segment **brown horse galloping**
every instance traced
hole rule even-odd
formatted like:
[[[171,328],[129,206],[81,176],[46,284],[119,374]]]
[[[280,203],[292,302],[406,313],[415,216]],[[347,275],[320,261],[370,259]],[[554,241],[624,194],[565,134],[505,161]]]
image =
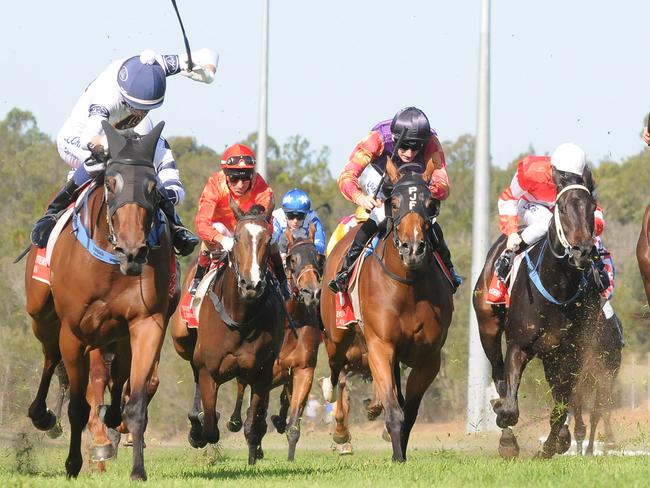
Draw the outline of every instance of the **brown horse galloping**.
[[[237,219],[234,235],[234,245],[228,256],[228,264],[210,287],[200,306],[199,318],[200,322],[192,363],[198,372],[199,385],[204,414],[200,442],[215,443],[219,440],[216,410],[217,393],[220,385],[234,378],[240,379],[251,386],[251,399],[244,428],[249,450],[248,463],[254,465],[259,447],[267,428],[266,419],[269,395],[273,377],[273,366],[281,347],[284,328],[284,305],[280,293],[271,283],[268,266],[271,232],[268,222],[273,207],[264,212],[264,207],[255,204],[245,216],[231,199],[231,207]]]
[[[389,229],[362,267],[359,279],[360,314],[365,327],[364,333],[368,349],[368,357],[376,394],[386,412],[386,427],[391,439],[393,450],[393,460],[404,461],[409,438],[423,395],[439,371],[441,360],[441,350],[446,338],[453,311],[452,289],[443,272],[433,261],[430,227],[435,204],[427,185],[434,168],[431,161],[423,174],[409,173],[400,175],[390,159],[386,171],[394,185],[390,198],[393,216],[389,221]],[[342,330],[335,327],[335,295],[324,285],[321,306],[322,318],[329,336],[328,353],[331,372],[330,381],[335,386],[346,361],[346,354],[355,337],[354,329]],[[326,265],[323,283],[328,283],[335,273],[352,237],[351,232],[334,249]],[[407,383],[405,395],[402,397],[399,379],[400,362],[412,367]]]
[[[485,299],[494,268],[494,263],[505,247],[505,236],[500,236],[489,251],[484,268],[474,288],[473,305],[476,312],[482,345],[492,367],[492,376],[500,399],[494,405],[498,425],[502,430],[499,451],[505,459],[519,455],[519,447],[511,428],[518,423],[519,409],[517,396],[522,374],[529,361],[536,356],[540,356],[555,404],[550,417],[551,430],[538,457],[547,458],[569,449],[571,437],[565,422],[568,406],[588,348],[588,340],[596,337],[596,327],[600,297],[592,282],[585,277],[586,271],[592,267],[595,200],[593,196],[593,182],[588,167],[582,176],[552,170],[557,194],[554,211],[555,219],[551,219],[547,235],[538,245],[528,251],[528,259],[520,267],[512,289],[510,307],[491,305]],[[506,336],[506,356],[504,361],[501,342],[504,331]]]
[[[641,231],[637,242],[636,253],[638,264],[640,271],[648,304],[650,304],[650,205],[648,205],[644,213]]]
[[[285,328],[284,339],[278,359],[274,363],[272,388],[282,385],[280,413],[270,418],[278,433],[286,433],[289,445],[288,460],[294,461],[295,451],[300,435],[300,421],[312,384],[321,336],[319,306],[320,302],[322,263],[314,244],[315,227],[311,225],[309,238],[295,238],[287,229],[288,246],[286,258],[286,269],[293,291],[292,299],[287,302],[287,310],[296,327],[296,332],[291,327]],[[227,426],[230,431],[235,432],[239,431],[242,425],[241,414],[242,401],[246,384],[238,380],[237,402]],[[263,456],[261,449],[256,455]]]
[[[89,418],[89,407],[86,397],[89,374],[88,351],[97,348],[114,348],[116,354],[111,371],[112,382],[111,403],[104,418],[107,426],[116,427],[124,420],[134,439],[131,479],[146,480],[143,456],[143,436],[147,422],[147,389],[160,351],[172,304],[169,295],[173,253],[168,232],[162,232],[159,244],[154,248],[147,243],[157,210],[156,174],[152,162],[156,145],[164,124],[159,124],[149,135],[123,137],[108,124],[103,123],[113,158],[107,164],[103,185],[91,193],[76,225],[77,229],[74,233],[69,222],[62,231],[52,253],[51,262],[51,290],[32,285],[36,282],[29,278],[37,251],[33,247],[27,262],[26,279],[27,309],[33,319],[33,331],[42,344],[45,358],[42,376],[37,395],[29,409],[29,415],[36,427],[45,430],[56,422],[55,415],[46,408],[46,397],[51,377],[58,362],[63,359],[70,384],[70,400],[68,411],[71,428],[69,453],[65,464],[68,476],[76,478],[82,466],[81,433]],[[77,240],[76,233],[81,238],[85,229],[96,248],[96,255],[110,250],[113,254],[104,262],[97,259]],[[121,403],[123,387],[128,378],[131,394],[122,411]]]

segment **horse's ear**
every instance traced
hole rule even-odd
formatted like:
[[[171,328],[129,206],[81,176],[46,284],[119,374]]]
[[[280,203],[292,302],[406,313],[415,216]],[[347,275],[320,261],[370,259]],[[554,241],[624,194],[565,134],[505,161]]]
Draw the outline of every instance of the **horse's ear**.
[[[422,176],[425,182],[425,183],[429,184],[429,182],[432,176],[435,169],[435,165],[432,158],[430,158],[427,162],[425,169],[425,170]]]
[[[229,198],[229,206],[233,212],[235,216],[236,220],[240,220],[244,215],[244,213],[239,207],[231,195]]]
[[[284,233],[285,233],[286,238],[287,236],[288,247],[290,247],[293,245],[294,241],[295,240],[292,231],[291,233],[291,229],[287,228]]]
[[[309,239],[313,242],[314,242],[316,230],[316,228],[315,224],[311,223],[309,227]]]
[[[107,148],[111,155],[115,155],[119,154],[126,145],[127,139],[123,136],[106,120],[101,121],[102,126],[107,138],[108,148]]]
[[[392,182],[395,183],[399,178],[399,173],[390,156],[388,156],[387,159],[386,168],[386,172]]]
[[[165,124],[165,122],[161,121],[152,129],[153,130],[142,138],[140,143],[142,148],[143,154],[147,155],[150,159],[148,160],[153,161],[157,144],[160,137]]]

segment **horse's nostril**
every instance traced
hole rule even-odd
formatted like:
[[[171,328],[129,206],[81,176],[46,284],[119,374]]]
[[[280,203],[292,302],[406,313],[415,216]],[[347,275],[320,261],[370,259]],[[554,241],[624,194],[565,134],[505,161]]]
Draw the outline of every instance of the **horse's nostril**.
[[[124,249],[120,247],[115,247],[114,249],[114,253],[116,254],[123,255],[125,254]]]
[[[143,261],[147,258],[149,250],[147,246],[141,246],[138,251],[136,255],[136,260],[139,261]]]
[[[416,252],[417,254],[421,254],[424,253],[425,249],[425,243],[422,241],[418,244]]]

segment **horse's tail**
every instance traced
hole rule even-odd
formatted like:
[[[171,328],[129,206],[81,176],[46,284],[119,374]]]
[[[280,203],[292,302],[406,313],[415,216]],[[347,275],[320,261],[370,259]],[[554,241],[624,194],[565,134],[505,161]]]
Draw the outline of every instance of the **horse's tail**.
[[[31,248],[32,244],[30,244],[32,243],[28,244],[26,248],[17,256],[13,262],[13,264],[15,264],[19,262],[27,255]]]

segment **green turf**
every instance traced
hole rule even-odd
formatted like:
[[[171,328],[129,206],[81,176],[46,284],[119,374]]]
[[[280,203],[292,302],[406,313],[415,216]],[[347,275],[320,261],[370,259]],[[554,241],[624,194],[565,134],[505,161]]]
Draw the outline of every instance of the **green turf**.
[[[247,466],[244,449],[206,449],[198,451],[182,447],[148,447],[144,455],[150,486],[188,487],[209,486],[244,486],[250,488],[264,486],[301,487],[338,486],[342,488],[385,486],[395,488],[400,486],[455,487],[508,487],[513,486],[584,487],[640,487],[650,485],[650,460],[646,457],[610,457],[582,458],[559,456],[551,460],[542,461],[527,459],[507,462],[500,459],[494,454],[482,453],[469,454],[448,450],[417,450],[409,453],[409,459],[405,464],[391,463],[387,444],[382,449],[358,450],[353,456],[341,457],[322,446],[322,450],[299,450],[296,463],[286,461],[286,450],[274,448],[266,451],[266,458],[253,467]],[[85,466],[76,482],[66,481],[64,466],[66,448],[58,446],[14,446],[0,449],[0,486],[29,486],[54,488],[60,486],[120,486],[128,481],[131,461],[130,452],[121,448],[118,459],[109,463],[106,474],[92,471]]]

